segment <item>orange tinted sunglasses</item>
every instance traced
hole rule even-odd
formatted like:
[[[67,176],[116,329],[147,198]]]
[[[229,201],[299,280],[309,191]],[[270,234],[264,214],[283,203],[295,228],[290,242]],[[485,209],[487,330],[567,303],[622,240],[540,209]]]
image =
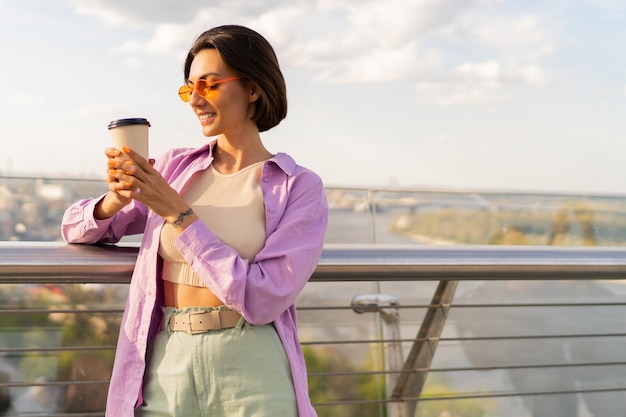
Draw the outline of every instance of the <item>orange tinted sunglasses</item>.
[[[192,92],[195,90],[201,97],[206,98],[210,98],[217,90],[217,85],[223,83],[236,80],[242,78],[242,76],[238,76],[215,81],[208,82],[204,79],[199,79],[194,86],[184,85],[180,87],[178,93],[182,101],[186,102],[190,101]]]

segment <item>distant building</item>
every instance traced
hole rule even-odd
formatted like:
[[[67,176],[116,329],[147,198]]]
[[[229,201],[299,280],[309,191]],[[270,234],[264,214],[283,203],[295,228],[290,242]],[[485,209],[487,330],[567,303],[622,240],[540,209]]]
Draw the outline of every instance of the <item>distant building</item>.
[[[68,189],[64,186],[60,184],[49,184],[45,183],[42,179],[38,179],[36,183],[36,194],[39,198],[50,201],[63,201],[67,200],[70,196]]]

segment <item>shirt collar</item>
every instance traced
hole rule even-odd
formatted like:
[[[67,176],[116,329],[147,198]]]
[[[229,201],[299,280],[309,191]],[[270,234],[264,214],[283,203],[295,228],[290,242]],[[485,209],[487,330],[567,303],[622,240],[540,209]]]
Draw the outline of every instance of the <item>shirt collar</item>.
[[[293,176],[295,172],[297,164],[293,158],[287,154],[279,152],[269,159],[268,161],[273,163],[289,176]],[[217,140],[214,140],[198,148],[192,149],[185,152],[185,157],[191,157],[194,159],[203,155],[206,157],[205,161],[208,162],[207,167],[213,159],[213,149]]]
[[[293,176],[295,172],[296,166],[295,160],[290,156],[284,153],[278,153],[268,160],[272,162],[288,175]]]

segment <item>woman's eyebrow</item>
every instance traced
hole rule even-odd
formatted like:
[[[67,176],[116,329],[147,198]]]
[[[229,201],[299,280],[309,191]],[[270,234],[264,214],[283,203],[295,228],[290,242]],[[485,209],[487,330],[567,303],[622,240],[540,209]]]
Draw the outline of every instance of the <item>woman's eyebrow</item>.
[[[222,76],[218,73],[213,72],[210,72],[202,74],[196,79],[205,79],[211,76],[215,76],[219,77]],[[193,84],[193,82],[188,79],[187,82],[187,84]]]

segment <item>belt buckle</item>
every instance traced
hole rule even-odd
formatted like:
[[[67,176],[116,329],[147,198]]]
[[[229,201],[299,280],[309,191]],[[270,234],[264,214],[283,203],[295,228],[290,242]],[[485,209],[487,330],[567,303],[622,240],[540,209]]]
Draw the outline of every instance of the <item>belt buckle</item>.
[[[187,313],[186,317],[188,322],[188,328],[185,332],[190,335],[194,335],[196,334],[205,332],[205,330],[195,330],[193,329],[192,320],[192,316],[198,316],[196,315],[207,314],[204,312],[193,312],[191,313]]]
[[[211,310],[213,311],[196,312],[192,312],[181,315],[171,317],[170,320],[174,320],[182,326],[182,328],[178,327],[178,331],[183,331],[189,335],[193,335],[206,332],[212,330],[218,330],[222,329],[222,324],[219,310]],[[194,326],[193,317],[203,315],[204,316],[201,322]]]

